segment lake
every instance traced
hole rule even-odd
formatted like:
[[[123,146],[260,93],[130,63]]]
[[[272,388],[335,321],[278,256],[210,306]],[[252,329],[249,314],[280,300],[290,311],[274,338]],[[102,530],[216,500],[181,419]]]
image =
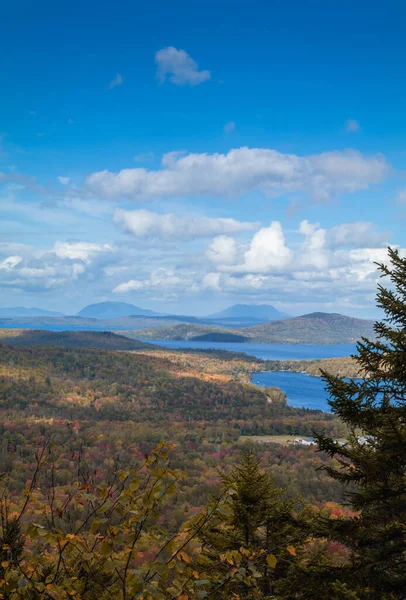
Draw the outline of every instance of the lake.
[[[286,395],[289,406],[314,409],[330,412],[330,408],[327,402],[327,394],[324,388],[325,384],[323,380],[319,377],[315,377],[304,373],[288,372],[263,372],[259,373],[255,373],[252,378],[252,383],[262,387],[279,387]]]
[[[154,340],[155,343],[170,349],[184,349],[191,348],[205,350],[212,349],[242,352],[262,359],[277,360],[295,360],[330,358],[348,356],[356,352],[356,344],[326,345],[286,344],[263,344],[206,342],[164,340]],[[314,409],[330,412],[330,408],[327,402],[327,394],[324,388],[324,383],[321,378],[302,373],[290,372],[262,372],[253,374],[252,383],[262,387],[277,387],[284,391],[290,406]]]
[[[348,356],[356,351],[356,344],[324,345],[298,344],[263,344],[245,343],[203,342],[180,340],[143,340],[145,341],[163,346],[169,349],[186,349],[190,348],[204,350],[225,350],[237,352],[241,352],[267,360],[293,360],[330,358]]]

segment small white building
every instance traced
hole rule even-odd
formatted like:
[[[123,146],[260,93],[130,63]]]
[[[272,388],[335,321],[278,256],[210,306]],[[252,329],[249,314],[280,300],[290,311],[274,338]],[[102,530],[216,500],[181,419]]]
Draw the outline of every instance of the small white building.
[[[307,439],[297,438],[294,443],[297,444],[307,446],[314,445],[315,443],[313,439]]]

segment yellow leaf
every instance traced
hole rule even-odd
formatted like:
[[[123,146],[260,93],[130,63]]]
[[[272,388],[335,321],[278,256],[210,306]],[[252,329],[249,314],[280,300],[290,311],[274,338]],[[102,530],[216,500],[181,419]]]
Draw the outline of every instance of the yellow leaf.
[[[2,560],[1,565],[3,568],[7,568],[9,564],[9,562],[7,561],[3,561]]]
[[[287,551],[293,556],[296,556],[296,551],[294,547],[290,545],[290,546],[287,547]]]
[[[271,568],[275,568],[277,561],[276,557],[272,554],[269,554],[266,559],[267,563]]]
[[[189,564],[192,562],[190,557],[189,556],[186,552],[180,552],[179,554],[182,559],[185,562]]]

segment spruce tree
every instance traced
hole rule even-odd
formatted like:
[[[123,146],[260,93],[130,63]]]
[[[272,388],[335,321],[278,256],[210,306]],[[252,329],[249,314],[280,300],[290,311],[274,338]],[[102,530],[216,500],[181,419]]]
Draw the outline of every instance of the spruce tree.
[[[277,589],[296,560],[296,549],[306,538],[309,532],[306,522],[302,519],[303,505],[299,499],[286,499],[285,490],[277,488],[270,472],[261,470],[259,461],[252,452],[247,452],[240,463],[227,475],[223,475],[224,489],[233,491],[228,512],[219,514],[210,527],[200,537],[202,547],[201,566],[210,571],[210,567],[224,573],[219,579],[223,584],[216,583],[209,595],[214,598],[267,598],[276,597]],[[239,579],[239,571],[243,575]]]
[[[332,477],[349,485],[348,504],[358,513],[354,518],[324,522],[324,530],[329,538],[345,544],[351,551],[351,560],[340,568],[324,570],[324,577],[344,582],[363,600],[404,600],[406,596],[406,258],[401,257],[397,250],[389,249],[389,262],[378,266],[382,276],[389,278],[389,287],[378,285],[377,303],[384,313],[384,318],[375,324],[376,340],[363,339],[357,346],[356,362],[364,379],[349,381],[324,373],[332,411],[347,424],[350,432],[347,444],[342,445],[325,436],[317,436],[318,448],[338,460],[338,466],[326,468]]]

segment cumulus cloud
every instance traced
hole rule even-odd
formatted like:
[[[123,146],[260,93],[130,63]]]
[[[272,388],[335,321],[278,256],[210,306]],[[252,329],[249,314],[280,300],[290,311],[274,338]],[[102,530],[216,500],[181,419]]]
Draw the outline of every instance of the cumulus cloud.
[[[299,230],[305,237],[297,257],[296,265],[307,268],[323,269],[327,267],[328,259],[326,249],[326,231],[319,226],[319,224],[310,224],[307,220],[303,220],[300,225]]]
[[[111,254],[113,250],[109,245],[100,245],[84,242],[56,242],[52,248],[45,250],[40,250],[24,244],[0,244],[0,254],[4,255],[9,250],[17,250],[19,254],[9,256],[0,262],[0,270],[2,274],[0,280],[0,286],[15,289],[41,292],[59,287],[65,286],[83,276],[93,278],[98,268],[98,261],[104,256]]]
[[[250,222],[242,222],[229,218],[213,218],[189,215],[190,216],[178,216],[171,213],[165,214],[161,214],[143,209],[134,211],[126,211],[121,209],[117,209],[114,216],[114,221],[122,230],[139,238],[154,237],[177,240],[182,239],[189,239],[209,237],[220,234],[229,233],[236,233],[246,231],[252,231],[258,227],[258,223]]]
[[[368,157],[357,151],[351,150],[329,152],[301,157],[293,154],[284,154],[272,149],[242,147],[231,150],[226,154],[183,154],[175,152],[164,155],[161,170],[148,170],[144,168],[125,169],[117,173],[107,171],[95,172],[87,177],[86,184],[89,190],[95,194],[108,198],[126,197],[138,201],[158,198],[186,196],[191,197],[205,196],[224,197],[234,197],[257,190],[271,197],[291,192],[305,192],[315,201],[327,201],[331,196],[359,191],[382,181],[390,169],[383,156],[377,155]]]
[[[181,86],[185,85],[196,86],[210,79],[211,75],[210,71],[206,70],[199,71],[198,65],[185,50],[179,50],[172,46],[168,46],[156,52],[155,57],[155,61],[157,65],[157,77],[162,84],[168,78],[171,83]]]
[[[280,294],[288,291],[298,294],[317,293],[325,294],[324,287],[335,291],[340,297],[344,294],[351,295],[366,291],[371,292],[375,289],[378,276],[375,262],[387,262],[387,251],[383,244],[384,239],[370,223],[346,223],[327,230],[304,219],[301,223],[298,231],[302,236],[301,243],[287,246],[280,222],[273,222],[270,227],[260,229],[253,237],[246,248],[227,242],[233,249],[233,263],[222,259],[222,252],[218,253],[212,262],[217,268],[217,272],[202,280],[203,287],[225,291],[237,290],[246,291],[276,289]],[[235,264],[235,256],[242,256],[242,260]],[[401,254],[406,255],[406,249],[401,249]],[[210,257],[211,245],[206,253]]]
[[[184,293],[186,291],[198,291],[198,287],[195,282],[195,274],[189,274],[185,272],[179,274],[170,269],[160,268],[152,272],[149,279],[139,280],[133,280],[117,285],[112,291],[116,294],[126,294],[133,291],[148,290],[154,291],[158,290],[168,296],[174,295],[176,291]]]
[[[237,255],[237,245],[234,238],[224,235],[216,236],[209,246],[206,254],[211,262],[222,265],[229,265],[235,262]]]
[[[250,273],[260,273],[274,271],[282,271],[291,263],[293,256],[293,252],[286,246],[285,239],[281,224],[275,221],[268,227],[261,228],[253,237],[248,248],[244,253],[242,264],[231,266],[223,265],[222,268],[231,272]]]
[[[68,185],[70,182],[70,178],[68,177],[62,176],[58,176],[58,178],[57,178],[60,184],[61,183],[63,185]]]
[[[117,73],[115,77],[110,81],[109,85],[109,89],[111,89],[115,87],[120,86],[123,84],[123,78],[121,74]]]
[[[169,298],[186,300],[187,296],[219,294],[233,302],[237,299],[249,301],[281,302],[317,308],[323,306],[328,310],[372,304],[379,275],[374,261],[383,262],[387,261],[387,252],[374,228],[364,223],[345,223],[329,229],[304,219],[295,233],[286,237],[281,224],[275,221],[268,227],[262,227],[254,233],[249,241],[237,241],[233,236],[222,234],[215,236],[208,245],[204,256],[190,254],[181,260],[177,251],[171,256],[157,252],[155,263],[138,263],[131,259],[109,270],[112,281],[111,288],[117,296],[133,292],[140,296],[157,299]],[[363,237],[366,244],[376,241],[376,247],[359,247],[359,243],[351,238],[358,234]],[[401,254],[406,255],[406,249],[401,249]],[[162,268],[162,261],[169,265]]]
[[[345,124],[345,128],[347,132],[352,133],[359,132],[360,130],[360,125],[358,121],[353,119],[348,119]]]
[[[60,260],[53,252],[46,255],[31,258],[25,257],[11,257],[1,264],[7,263],[9,267],[4,270],[0,279],[0,286],[8,288],[41,292],[61,286],[67,285],[70,282],[75,280],[85,272],[85,265],[80,262]],[[20,259],[13,262],[9,259]]]
[[[221,289],[220,283],[221,275],[220,273],[212,272],[206,274],[203,278],[202,283],[202,288],[205,289],[210,289],[216,291],[220,291]]]
[[[334,248],[342,247],[357,248],[375,248],[383,245],[387,245],[387,234],[385,233],[378,232],[376,226],[370,222],[348,222],[336,226],[329,230],[329,245]]]
[[[106,244],[102,245],[86,242],[55,242],[53,250],[55,255],[61,258],[67,258],[73,260],[80,260],[86,263],[88,263],[97,255],[101,253],[112,252],[113,250],[112,246]]]

